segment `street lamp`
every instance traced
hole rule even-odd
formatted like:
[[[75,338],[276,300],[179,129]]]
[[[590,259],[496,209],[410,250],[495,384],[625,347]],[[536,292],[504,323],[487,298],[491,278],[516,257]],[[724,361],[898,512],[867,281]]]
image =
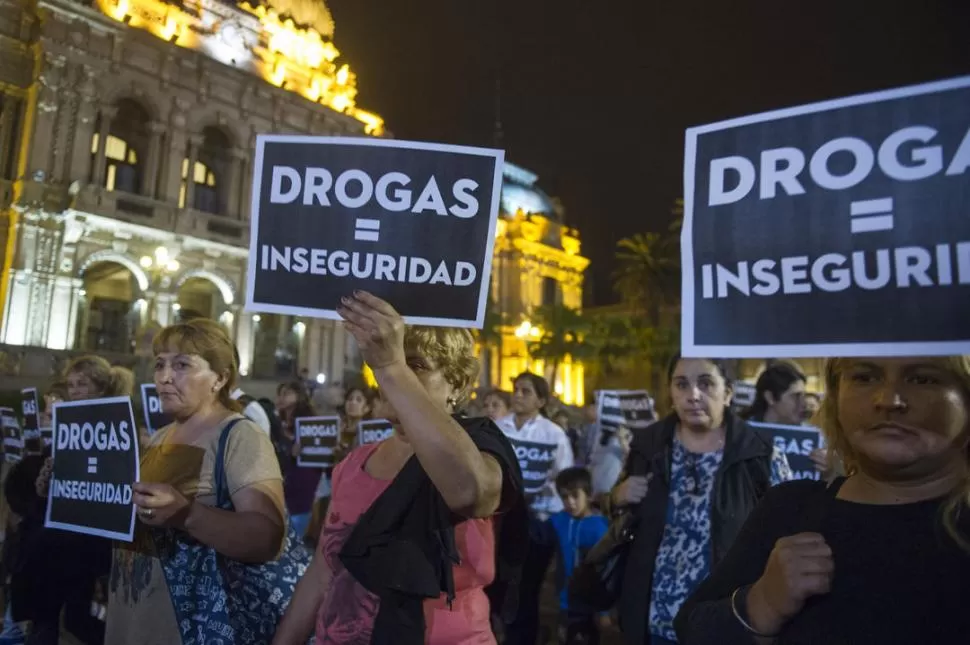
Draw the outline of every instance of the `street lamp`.
[[[159,245],[154,251],[153,255],[142,256],[139,261],[140,266],[150,274],[152,287],[151,300],[146,311],[142,313],[143,317],[147,311],[151,316],[155,310],[157,293],[159,289],[167,289],[170,284],[172,275],[179,271],[180,263],[172,257],[167,247]],[[177,313],[179,308],[176,302],[173,306],[173,311]]]
[[[542,330],[539,326],[534,326],[530,321],[526,320],[519,325],[514,332],[516,337],[525,340],[536,340],[542,337]]]

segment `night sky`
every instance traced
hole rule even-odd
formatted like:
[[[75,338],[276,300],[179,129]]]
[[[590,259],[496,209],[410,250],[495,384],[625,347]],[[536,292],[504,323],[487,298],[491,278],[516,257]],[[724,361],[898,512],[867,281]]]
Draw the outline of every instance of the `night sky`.
[[[567,224],[580,228],[584,254],[593,260],[587,275],[587,305],[614,302],[610,277],[616,240],[636,232],[665,228],[674,200],[682,195],[683,134],[686,127],[751,113],[970,73],[970,0],[820,0],[788,2],[613,0],[609,2],[522,0],[469,1],[465,0],[327,0],[336,24],[335,43],[358,75],[359,104],[382,115],[396,138],[491,146],[495,138],[496,78],[501,77],[501,110],[507,159],[539,173],[541,187],[565,202]]]

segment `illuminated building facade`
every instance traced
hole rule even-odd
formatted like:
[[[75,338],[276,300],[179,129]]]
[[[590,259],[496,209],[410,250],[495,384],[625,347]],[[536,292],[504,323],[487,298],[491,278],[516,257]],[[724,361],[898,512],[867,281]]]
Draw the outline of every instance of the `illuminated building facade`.
[[[584,272],[590,261],[582,256],[579,232],[564,225],[562,207],[537,186],[537,176],[522,168],[505,163],[500,220],[496,230],[491,287],[491,294],[496,309],[505,315],[507,324],[501,327],[501,341],[495,351],[487,352],[489,382],[508,391],[514,377],[527,370],[542,374],[548,379],[553,375],[551,366],[530,359],[527,345],[543,333],[532,324],[531,316],[539,306],[562,305],[576,310],[582,307]],[[567,357],[558,367],[553,387],[557,396],[566,404],[581,405],[585,399],[583,366]]]
[[[323,2],[182,0],[174,4],[157,0],[0,0],[0,237],[3,267],[0,279],[0,344],[147,356],[154,331],[193,312],[219,320],[230,330],[239,348],[243,371],[262,378],[277,378],[303,367],[336,380],[357,369],[354,349],[340,326],[327,321],[242,312],[249,229],[251,153],[257,132],[353,136],[382,135],[382,119],[355,106],[356,79],[333,44],[333,23]]]

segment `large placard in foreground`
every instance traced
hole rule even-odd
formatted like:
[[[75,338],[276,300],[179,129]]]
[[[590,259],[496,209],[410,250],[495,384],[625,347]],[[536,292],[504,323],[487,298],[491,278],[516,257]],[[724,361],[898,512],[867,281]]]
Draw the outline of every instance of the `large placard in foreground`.
[[[499,210],[504,154],[497,150],[372,138],[261,135],[257,138],[254,164],[249,269],[245,307],[250,311],[339,319],[336,309],[342,299],[357,290],[368,291],[392,304],[407,323],[480,328],[484,321],[496,224]]]
[[[687,130],[685,158],[685,213],[682,237],[682,351],[684,356],[755,357],[942,355],[970,353],[970,94],[970,76],[761,114]]]

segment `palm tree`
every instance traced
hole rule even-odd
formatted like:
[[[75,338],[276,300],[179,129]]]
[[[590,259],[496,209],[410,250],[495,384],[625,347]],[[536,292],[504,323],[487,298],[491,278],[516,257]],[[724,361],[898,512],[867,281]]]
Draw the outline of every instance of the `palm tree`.
[[[621,239],[617,244],[616,258],[619,266],[613,275],[614,281],[614,288],[623,299],[654,323],[659,322],[660,312],[663,306],[675,302],[679,280],[679,264],[676,244],[672,236],[653,232],[635,234],[628,238]]]
[[[590,348],[584,342],[584,336],[588,333],[590,325],[579,310],[560,305],[547,305],[538,308],[533,313],[534,324],[541,330],[541,334],[536,341],[529,346],[529,354],[534,359],[542,360],[553,367],[549,381],[554,385],[556,381],[559,365],[568,357],[577,362],[582,360],[590,354]]]

